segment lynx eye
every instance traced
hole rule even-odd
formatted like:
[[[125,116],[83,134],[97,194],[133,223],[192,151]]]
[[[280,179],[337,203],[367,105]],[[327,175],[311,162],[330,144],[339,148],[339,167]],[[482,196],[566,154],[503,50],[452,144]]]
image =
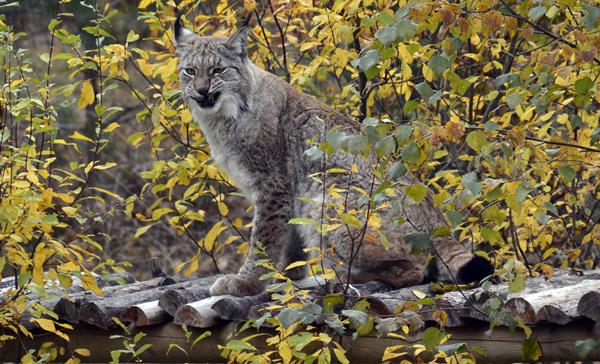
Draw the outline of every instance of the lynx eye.
[[[215,75],[218,75],[223,73],[226,69],[227,68],[220,67],[216,67],[212,69],[212,73]]]
[[[188,67],[189,68],[184,68],[183,71],[186,75],[190,76],[194,76],[196,74],[196,70],[194,68]]]

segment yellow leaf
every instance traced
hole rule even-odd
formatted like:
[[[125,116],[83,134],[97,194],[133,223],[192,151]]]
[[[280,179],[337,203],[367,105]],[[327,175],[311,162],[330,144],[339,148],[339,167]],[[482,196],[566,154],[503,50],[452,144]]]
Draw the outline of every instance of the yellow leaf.
[[[110,124],[105,128],[104,132],[108,133],[113,131],[115,129],[121,126],[118,123],[114,122]]]
[[[38,324],[43,330],[50,332],[56,332],[56,329],[53,321],[44,318],[40,318],[38,319],[33,319],[32,322],[34,322]]]
[[[425,293],[418,289],[414,289],[412,292],[417,298],[421,299],[426,297],[427,295]]]
[[[204,242],[203,247],[209,252],[213,250],[214,244],[216,240],[216,239],[219,235],[221,233],[228,228],[227,226],[223,227],[222,228],[223,221],[219,221],[212,227],[206,235],[204,239]]]
[[[152,67],[146,60],[142,59],[138,59],[138,65],[142,73],[147,77],[151,76],[153,72]]]
[[[104,294],[100,287],[97,284],[94,277],[90,272],[86,271],[83,277],[82,281],[82,285],[84,289],[90,290],[94,293],[100,296],[103,296]]]
[[[194,258],[190,263],[190,264],[184,273],[184,274],[186,277],[190,275],[194,272],[198,270],[199,265],[198,258]]]
[[[113,167],[117,165],[117,163],[113,162],[109,162],[103,165],[99,165],[95,166],[95,169],[98,170],[105,170]]]
[[[44,275],[43,266],[46,260],[46,256],[44,248],[44,244],[43,243],[39,245],[34,254],[33,261],[33,268],[32,277],[35,284],[42,285],[44,282]]]
[[[88,80],[83,82],[82,91],[81,90],[81,95],[78,101],[78,106],[79,108],[83,108],[93,103],[95,99],[95,96],[93,88],[90,81]]]
[[[286,271],[297,267],[304,266],[308,263],[305,261],[297,261],[292,263],[285,268]]]
[[[83,348],[79,348],[74,350],[76,354],[86,357],[91,355],[91,354],[90,350]]]
[[[218,204],[218,208],[221,215],[223,216],[227,216],[229,212],[229,210],[226,204],[222,202],[219,202]]]
[[[88,137],[76,131],[70,136],[70,138],[80,140],[86,141],[92,143],[94,143],[94,141]]]

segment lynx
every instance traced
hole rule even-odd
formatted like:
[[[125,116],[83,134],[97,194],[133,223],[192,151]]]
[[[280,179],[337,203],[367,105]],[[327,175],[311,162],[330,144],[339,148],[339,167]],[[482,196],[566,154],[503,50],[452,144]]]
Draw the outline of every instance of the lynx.
[[[231,37],[211,37],[199,36],[183,26],[178,18],[174,26],[174,39],[183,98],[207,140],[214,161],[228,173],[254,206],[254,213],[250,252],[238,273],[220,277],[210,289],[212,295],[230,294],[238,296],[254,295],[262,291],[266,283],[258,278],[267,271],[255,261],[265,258],[256,249],[259,243],[276,267],[282,269],[303,255],[303,249],[319,246],[330,266],[338,270],[347,282],[356,283],[379,280],[396,287],[415,285],[426,279],[466,283],[480,280],[493,273],[493,267],[485,258],[475,255],[450,236],[433,238],[432,259],[424,266],[429,253],[412,255],[404,240],[407,234],[417,232],[431,234],[435,229],[448,224],[441,210],[432,203],[431,191],[418,205],[406,197],[405,187],[420,184],[415,178],[407,175],[399,178],[396,189],[376,211],[381,220],[381,231],[386,233],[388,245],[378,241],[380,235],[367,231],[359,243],[360,228],[345,225],[322,236],[313,225],[288,224],[291,218],[300,217],[321,221],[334,213],[331,203],[339,202],[325,192],[332,186],[342,189],[346,211],[366,209],[358,203],[361,196],[360,190],[369,191],[372,183],[374,159],[358,157],[348,153],[336,152],[324,160],[309,161],[305,154],[309,140],[324,141],[326,133],[335,127],[348,133],[360,132],[358,123],[325,105],[313,97],[298,91],[277,76],[261,69],[249,59],[248,50],[249,27],[245,25]],[[325,169],[337,168],[348,172],[323,175],[322,181],[308,176],[323,173]],[[364,223],[366,217],[357,215]]]

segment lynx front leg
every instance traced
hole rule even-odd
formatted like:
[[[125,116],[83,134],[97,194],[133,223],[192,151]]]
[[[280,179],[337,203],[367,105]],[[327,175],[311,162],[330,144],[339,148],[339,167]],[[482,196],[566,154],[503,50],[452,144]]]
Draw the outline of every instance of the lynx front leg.
[[[263,274],[267,273],[267,269],[255,263],[260,259],[269,258],[278,269],[284,269],[279,265],[286,260],[281,256],[287,251],[284,246],[290,241],[290,227],[288,223],[291,212],[291,197],[287,194],[271,194],[267,199],[257,202],[253,225],[250,250],[245,262],[238,273],[224,276],[215,282],[210,290],[210,295],[218,295],[229,294],[237,296],[248,296],[258,294],[264,290],[266,282],[259,279]],[[257,245],[257,241],[262,243],[266,256],[260,254],[261,250]]]

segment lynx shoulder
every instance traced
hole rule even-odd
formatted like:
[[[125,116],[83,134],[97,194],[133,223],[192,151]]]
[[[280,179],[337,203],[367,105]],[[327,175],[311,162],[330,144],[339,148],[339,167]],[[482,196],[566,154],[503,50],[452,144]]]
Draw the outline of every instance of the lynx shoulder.
[[[407,234],[418,232],[430,233],[447,223],[440,209],[434,206],[430,192],[419,204],[409,203],[404,191],[405,187],[420,183],[408,175],[399,180],[393,197],[389,196],[377,213],[381,219],[380,230],[386,232],[387,247],[373,234],[354,227],[338,228],[322,236],[313,225],[290,225],[287,221],[298,216],[318,221],[335,215],[334,203],[343,203],[346,210],[359,210],[360,190],[368,191],[373,179],[373,160],[359,158],[347,153],[334,153],[327,160],[327,168],[350,171],[354,165],[359,172],[328,174],[323,182],[308,177],[325,171],[323,161],[309,161],[305,155],[308,140],[324,141],[326,133],[335,127],[350,133],[359,132],[356,122],[326,106],[312,97],[296,90],[284,81],[258,67],[249,60],[247,48],[248,27],[243,27],[231,37],[202,37],[183,27],[176,21],[174,29],[174,41],[179,61],[179,75],[184,99],[210,145],[213,158],[232,178],[255,207],[251,243],[254,248],[259,241],[275,265],[281,269],[302,256],[304,248],[319,246],[328,264],[352,283],[381,280],[397,287],[419,284],[424,280],[424,265],[428,252],[412,256],[404,240]],[[484,258],[474,255],[451,236],[433,238],[430,261],[427,270],[429,279],[466,283],[479,280],[493,273],[493,266]],[[238,273],[222,277],[211,287],[211,294],[253,295],[262,291],[265,284],[258,279],[266,270],[255,263],[260,257],[253,247]],[[334,186],[354,186],[343,191],[343,202],[337,201],[324,191]],[[351,260],[352,271],[348,272]]]

